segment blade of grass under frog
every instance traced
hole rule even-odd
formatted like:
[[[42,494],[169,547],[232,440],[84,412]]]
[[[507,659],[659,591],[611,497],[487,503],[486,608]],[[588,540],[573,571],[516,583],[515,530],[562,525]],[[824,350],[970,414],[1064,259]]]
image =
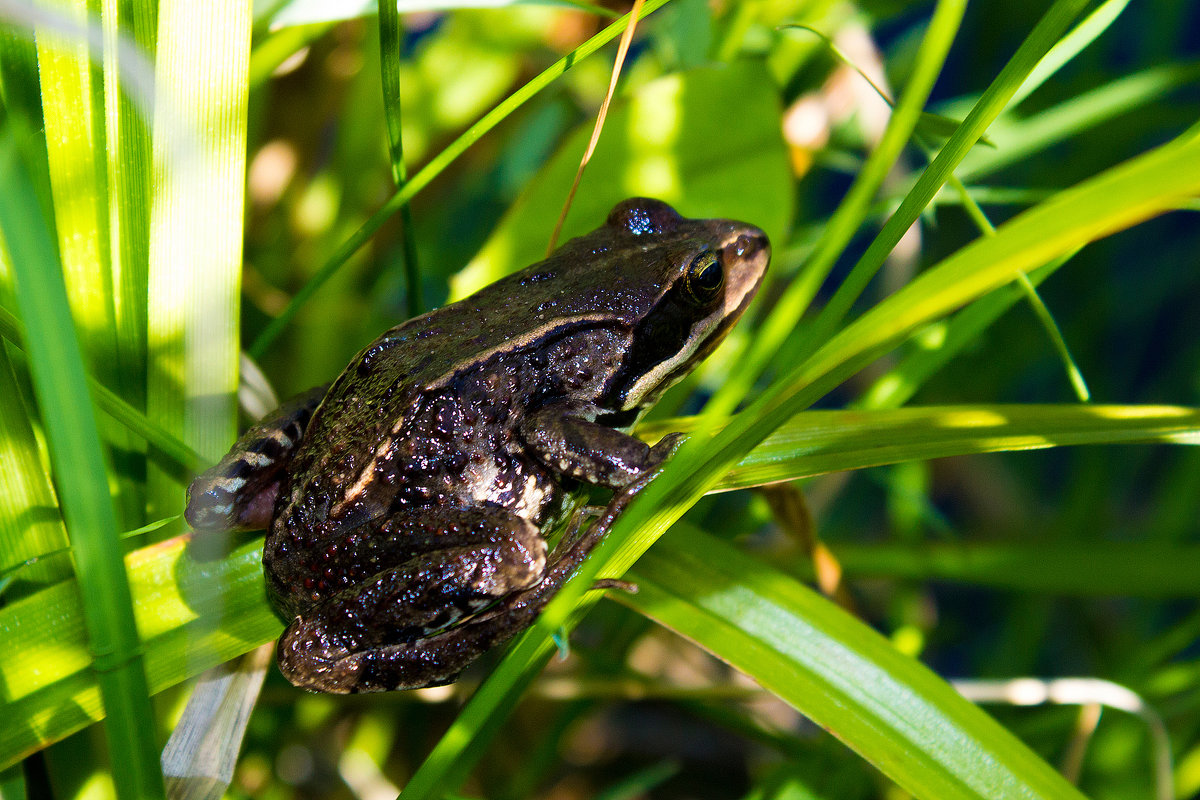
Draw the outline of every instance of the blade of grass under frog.
[[[746,457],[717,488],[724,489],[749,483],[748,471],[773,481],[882,463],[869,452],[874,447],[887,447],[892,436],[911,444],[890,449],[895,460],[942,456],[1059,444],[1196,441],[1200,410],[1169,407],[1115,406],[1016,407],[986,406],[872,411],[821,411],[797,416]],[[262,536],[240,541],[229,556],[211,561],[191,555],[192,537],[187,535],[136,550],[125,557],[136,617],[143,635],[147,678],[154,693],[278,637],[283,627],[266,602],[261,563]],[[14,720],[50,720],[37,726],[20,724],[0,728],[0,766],[6,765],[103,717],[103,708],[94,675],[87,670],[91,659],[75,582],[65,581],[0,609],[0,628],[9,646],[0,651],[0,667]],[[1092,590],[1108,594],[1195,596],[1194,554],[1184,546],[1161,551],[1099,553]],[[914,564],[915,557],[883,552],[861,554],[862,568],[880,577],[906,576],[918,569],[953,580],[971,580],[977,565],[990,556],[951,551]],[[1040,589],[1059,593],[1080,591],[1072,570],[1063,570],[1056,584],[1050,565]],[[461,743],[480,735],[469,717],[460,719]],[[853,551],[846,555],[847,570],[858,570]],[[672,429],[688,429],[687,418],[672,424]],[[931,428],[938,432],[931,442],[921,438]],[[1159,577],[1147,585],[1140,575]],[[1020,563],[1019,554],[1008,557],[1010,563]],[[1054,557],[1067,562],[1071,552]]]
[[[262,537],[256,537],[238,545],[230,554],[219,560],[199,560],[189,551],[191,536],[181,536],[130,552],[124,559],[138,627],[143,637],[145,673],[151,693],[156,693],[278,637],[283,627],[266,601],[261,561]],[[7,723],[0,727],[0,768],[7,766],[105,717],[106,708],[94,670],[79,586],[75,581],[65,581],[0,608],[0,630],[13,648],[26,643],[37,648],[19,654],[8,647],[0,652],[0,673],[5,679]],[[151,718],[141,724],[148,733],[155,731]],[[149,753],[157,771],[158,753]]]
[[[62,272],[35,193],[24,166],[16,133],[11,126],[0,139],[0,159],[6,179],[6,191],[0,194],[0,225],[14,269],[17,298],[29,331],[29,361],[38,403],[74,554],[88,635],[88,648],[97,655],[93,670],[109,720],[105,727],[115,785],[121,798],[153,798],[165,796],[154,737],[154,720],[118,535],[118,529],[93,410],[87,390],[82,355],[68,306]]]
[[[348,238],[313,276],[292,298],[288,305],[259,335],[247,350],[253,358],[260,358],[267,348],[282,331],[308,299],[360,249],[397,210],[411,199],[473,144],[522,105],[576,64],[591,55],[622,32],[627,24],[627,15],[608,26],[524,85],[503,101],[434,157]],[[642,19],[665,4],[668,0],[647,0],[641,14]]]

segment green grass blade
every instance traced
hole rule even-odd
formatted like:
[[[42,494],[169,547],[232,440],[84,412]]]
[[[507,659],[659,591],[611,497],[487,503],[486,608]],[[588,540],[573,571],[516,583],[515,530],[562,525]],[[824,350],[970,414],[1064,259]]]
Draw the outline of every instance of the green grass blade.
[[[1023,83],[1010,103],[1015,106],[1049,79],[1112,25],[1128,5],[1129,0],[1106,0],[1079,23],[1051,49]]]
[[[745,673],[852,747],[913,796],[935,800],[1002,800],[1006,798],[1082,798],[1067,781],[995,721],[918,662],[900,653],[883,637],[827,599],[788,576],[771,569],[729,545],[689,527],[681,527],[645,554],[633,575],[641,591],[621,600],[692,640]]]
[[[136,70],[149,73],[155,38],[155,9],[148,0],[133,3],[103,0],[101,18],[104,48],[103,71],[103,108],[105,123],[105,174],[115,343],[120,383],[114,384],[124,399],[138,409],[144,407],[146,382],[148,235],[150,224],[150,191],[153,168],[148,122],[141,110],[150,108],[153,98],[133,95],[149,85],[150,74],[139,75],[140,83],[131,72]]]
[[[425,165],[351,236],[337,250],[304,287],[295,294],[284,311],[263,330],[248,349],[251,357],[259,358],[309,298],[378,231],[391,215],[409,201],[468,148],[518,108],[562,75],[573,66],[594,53],[605,44],[620,35],[628,24],[627,15],[608,26],[512,94],[472,126]],[[641,10],[642,19],[660,7],[668,0],[648,0]]]
[[[782,345],[797,321],[808,307],[838,258],[865,220],[871,202],[902,151],[909,141],[960,25],[966,4],[942,2],[938,4],[920,48],[913,73],[899,99],[880,142],[857,175],[850,189],[823,230],[820,240],[797,279],[791,282],[756,334],[749,351],[709,406],[714,414],[728,413],[741,401],[752,382]]]
[[[400,89],[401,49],[403,41],[403,32],[396,3],[392,0],[379,0],[378,5],[381,59],[381,80],[393,180],[397,190],[402,190],[407,180],[407,171],[403,153],[401,93]],[[419,315],[422,310],[419,267],[413,234],[414,228],[410,203],[404,203],[400,209],[402,228],[401,234],[404,267],[408,289],[408,313],[410,317]]]
[[[955,133],[951,136],[874,240],[812,324],[797,355],[803,356],[812,350],[814,343],[824,341],[835,329],[903,236],[950,177],[960,162],[971,150],[1045,54],[1051,49],[1069,24],[1087,4],[1085,0],[1057,0],[1037,24],[973,107]]]
[[[211,464],[211,460],[202,457],[194,450],[159,426],[152,422],[142,413],[89,375],[88,385],[98,407],[132,433],[155,448],[177,468],[176,472],[198,472]],[[0,307],[0,336],[19,347],[24,340],[23,325],[6,309]]]
[[[37,443],[7,349],[0,344],[0,472],[4,477],[0,490],[0,575],[5,575],[9,569],[30,559],[66,546],[67,534],[57,510],[57,501],[50,475],[45,471]],[[31,567],[17,576],[18,580],[40,583],[68,577],[69,569],[65,562]]]
[[[190,536],[178,537],[131,552],[125,559],[136,621],[144,645],[146,674],[151,692],[161,691],[277,637],[283,627],[266,601],[261,562],[262,537],[251,538],[221,560],[197,560],[189,554]],[[92,663],[78,587],[74,581],[66,581],[0,608],[0,635],[13,647],[0,653],[0,672],[5,688],[5,708],[11,715],[11,723],[0,727],[0,765],[9,765],[104,717],[105,711]]]
[[[1004,120],[1005,124],[997,124],[991,134],[997,145],[996,149],[983,150],[978,148],[965,156],[957,174],[965,181],[979,180],[1012,165],[1021,163],[1046,150],[1087,132],[1112,119],[1144,110],[1149,104],[1175,91],[1194,84],[1200,76],[1200,64],[1186,62],[1154,67],[1122,77],[1018,121]]]
[[[1039,405],[982,405],[978,406],[931,406],[869,411],[844,410],[803,412],[782,425],[724,475],[716,488],[723,490],[746,488],[844,470],[971,454],[1030,450],[1089,444],[1143,443],[1200,444],[1200,409],[1172,406]],[[650,427],[645,433],[650,440],[670,430],[689,430],[688,420],[667,420]]]
[[[1200,545],[1172,545],[1145,541],[1129,542],[1088,541],[1076,544],[1054,543],[1039,540],[1030,544],[940,543],[861,545],[830,545],[847,578],[882,578],[918,581],[940,581],[1021,592],[1086,597],[1196,598],[1200,593],[1195,564],[1200,563]]]
[[[158,764],[152,712],[118,536],[117,523],[106,479],[107,475],[91,403],[79,401],[89,397],[81,353],[68,307],[62,274],[32,186],[20,159],[18,143],[11,128],[0,142],[0,161],[8,186],[0,202],[0,222],[17,279],[17,297],[30,333],[29,361],[57,483],[63,489],[62,506],[74,552],[90,649],[96,655],[95,670],[109,720],[106,727],[114,779],[121,798],[164,797],[164,789]]]
[[[8,571],[25,561],[66,546],[67,534],[58,511],[58,498],[54,498],[54,486],[42,464],[42,460],[13,366],[6,349],[0,345],[0,475],[4,475],[4,484],[0,490],[0,576],[8,577]],[[55,581],[71,574],[68,566],[63,563],[31,566],[15,578],[33,584]],[[5,591],[11,591],[4,582]]]
[[[72,0],[57,7],[63,22],[77,28],[80,33],[68,35],[48,27],[37,29],[39,71],[58,247],[72,315],[80,331],[82,347],[93,373],[116,385],[115,311],[112,302],[107,183],[105,162],[104,99],[99,67],[91,61],[88,40],[81,34],[88,22],[88,6],[84,0]]]

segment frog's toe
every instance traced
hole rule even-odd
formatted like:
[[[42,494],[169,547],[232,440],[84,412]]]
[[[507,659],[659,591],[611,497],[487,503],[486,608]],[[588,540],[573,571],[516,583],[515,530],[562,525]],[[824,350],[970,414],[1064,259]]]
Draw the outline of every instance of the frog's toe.
[[[320,625],[314,624],[297,617],[280,638],[277,653],[277,662],[281,672],[293,685],[316,692],[336,693],[343,694],[355,691],[359,682],[360,662],[343,644],[333,640]]]

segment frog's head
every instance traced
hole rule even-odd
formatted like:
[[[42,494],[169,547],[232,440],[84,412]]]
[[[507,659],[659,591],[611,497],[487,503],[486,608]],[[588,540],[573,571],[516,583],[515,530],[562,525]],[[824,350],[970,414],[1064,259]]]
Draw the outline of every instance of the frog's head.
[[[766,270],[771,249],[765,233],[753,225],[725,219],[686,219],[662,201],[634,197],[614,206],[602,231],[607,231],[618,258],[609,262],[618,274],[610,277],[635,290],[622,292],[633,335],[624,365],[616,380],[615,410],[630,411],[650,405],[664,391],[688,373],[717,346],[750,303]]]

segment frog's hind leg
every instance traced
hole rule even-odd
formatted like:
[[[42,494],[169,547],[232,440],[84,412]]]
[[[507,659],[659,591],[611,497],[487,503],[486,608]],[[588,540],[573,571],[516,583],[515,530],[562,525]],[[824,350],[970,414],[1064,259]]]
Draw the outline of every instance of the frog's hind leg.
[[[539,583],[547,561],[547,547],[535,525],[501,508],[452,509],[440,508],[389,519],[385,532],[366,537],[363,558],[339,590],[296,616],[279,641],[278,660],[281,671],[293,684],[316,691],[341,693],[394,690],[445,684],[454,680],[460,671],[487,648],[473,648],[447,635],[465,622],[496,615],[506,600]],[[375,571],[391,549],[387,544],[390,539],[402,548],[408,540],[424,538],[430,548],[396,565]],[[443,639],[453,643],[447,648],[438,646]]]
[[[291,399],[247,430],[218,464],[196,477],[188,488],[185,517],[191,528],[199,530],[252,530],[266,528],[270,522],[282,472],[300,442],[314,412],[328,391],[329,385],[322,385]]]

